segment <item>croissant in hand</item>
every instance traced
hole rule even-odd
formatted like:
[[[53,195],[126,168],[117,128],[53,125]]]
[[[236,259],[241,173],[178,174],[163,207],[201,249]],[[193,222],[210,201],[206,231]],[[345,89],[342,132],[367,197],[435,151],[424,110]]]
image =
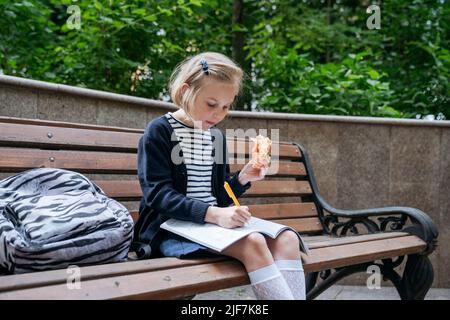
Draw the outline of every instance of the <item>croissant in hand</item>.
[[[259,169],[263,167],[267,168],[270,164],[271,158],[270,154],[271,150],[272,141],[267,137],[261,136],[263,135],[259,135],[254,138],[249,139],[254,142],[252,153],[252,158],[250,161],[253,167]]]

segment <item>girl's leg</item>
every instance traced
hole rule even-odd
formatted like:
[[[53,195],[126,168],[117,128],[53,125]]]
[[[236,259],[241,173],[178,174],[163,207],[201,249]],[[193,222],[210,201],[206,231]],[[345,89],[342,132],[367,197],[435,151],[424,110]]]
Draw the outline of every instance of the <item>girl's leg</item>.
[[[306,300],[306,292],[304,270],[302,264],[298,237],[293,231],[285,231],[279,235],[276,239],[267,238],[268,247],[272,254],[276,264],[291,290],[295,299],[298,300]]]
[[[248,236],[235,243],[223,251],[222,254],[235,258],[243,263],[248,273],[253,290],[257,299],[266,300],[289,300],[293,299],[292,293],[282,275],[275,264],[271,253],[268,247],[264,236],[258,233],[253,233]]]

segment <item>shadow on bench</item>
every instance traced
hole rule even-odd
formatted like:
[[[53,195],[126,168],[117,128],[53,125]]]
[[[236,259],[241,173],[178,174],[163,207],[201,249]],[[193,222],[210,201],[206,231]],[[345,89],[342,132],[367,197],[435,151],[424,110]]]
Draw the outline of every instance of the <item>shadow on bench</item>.
[[[242,198],[242,204],[248,205],[253,215],[291,226],[300,232],[311,248],[310,256],[302,255],[307,279],[307,298],[312,299],[344,277],[359,272],[365,272],[371,265],[376,265],[384,277],[394,284],[402,299],[423,299],[433,283],[433,268],[428,257],[434,250],[437,244],[438,231],[430,218],[419,209],[404,207],[392,207],[356,210],[341,210],[333,208],[320,195],[308,156],[303,146],[295,143],[281,142],[272,148],[279,153],[278,167],[273,165],[264,181],[253,182],[251,187]],[[137,143],[144,130],[0,117],[0,172],[4,177],[12,173],[38,167],[53,167],[76,171],[84,174],[96,182],[108,195],[120,201],[129,208],[135,221],[141,192],[136,173]],[[0,299],[174,299],[193,296],[197,294],[247,284],[249,280],[243,265],[237,261],[225,257],[212,259],[181,260],[174,258],[160,258],[111,264],[80,267],[81,288],[69,290],[67,282],[69,274],[67,269],[4,276],[0,278]],[[230,137],[227,141],[230,154],[231,172],[239,171],[245,164],[235,164],[234,158],[249,158],[249,141]],[[406,257],[406,262],[402,275],[395,269],[400,269]]]

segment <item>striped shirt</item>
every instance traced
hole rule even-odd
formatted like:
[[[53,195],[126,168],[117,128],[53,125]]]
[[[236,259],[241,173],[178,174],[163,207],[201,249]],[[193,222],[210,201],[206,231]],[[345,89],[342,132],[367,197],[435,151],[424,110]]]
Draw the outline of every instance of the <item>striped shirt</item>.
[[[173,116],[172,112],[167,112],[165,116],[172,127],[179,142],[183,153],[183,157],[187,168],[187,192],[186,196],[190,198],[197,199],[212,205],[217,205],[217,200],[212,194],[212,187],[211,183],[212,171],[214,161],[213,146],[211,131],[198,129],[187,125],[177,119]]]

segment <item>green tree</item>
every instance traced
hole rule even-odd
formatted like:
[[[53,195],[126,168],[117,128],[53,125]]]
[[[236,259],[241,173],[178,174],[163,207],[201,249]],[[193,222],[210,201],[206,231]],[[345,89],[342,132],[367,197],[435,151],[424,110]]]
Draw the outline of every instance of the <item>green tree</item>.
[[[283,112],[399,117],[414,117],[418,114],[442,113],[450,120],[450,25],[450,2],[446,0],[393,0],[381,2],[381,29],[369,30],[366,26],[367,17],[366,8],[373,2],[368,0],[161,0],[157,1],[139,0],[21,0],[13,1],[0,0],[0,73],[157,99],[168,99],[167,84],[171,71],[185,57],[203,51],[218,51],[236,59],[250,77],[246,82],[243,108]],[[81,29],[69,29],[67,8],[72,5],[78,6],[81,14]]]

